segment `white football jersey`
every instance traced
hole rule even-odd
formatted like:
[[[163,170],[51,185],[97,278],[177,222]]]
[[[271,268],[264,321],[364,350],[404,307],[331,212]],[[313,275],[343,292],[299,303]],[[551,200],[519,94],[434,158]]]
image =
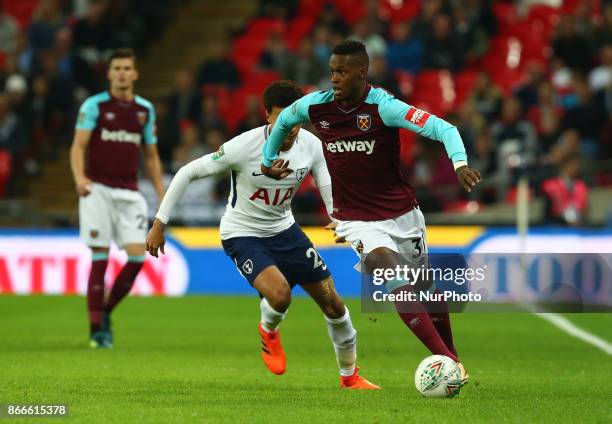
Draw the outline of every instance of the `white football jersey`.
[[[331,186],[331,181],[324,159],[321,141],[307,130],[301,129],[291,149],[284,152],[279,152],[279,159],[289,160],[289,168],[294,170],[288,177],[278,180],[267,177],[261,173],[262,148],[269,134],[270,128],[268,124],[243,133],[223,144],[217,152],[203,156],[182,168],[177,174],[167,192],[156,216],[163,222],[167,222],[172,205],[185,189],[179,181],[181,172],[187,172],[189,181],[230,170],[231,174],[231,188],[225,213],[221,219],[220,230],[222,239],[247,236],[264,237],[274,236],[290,227],[295,221],[291,211],[291,202],[301,183],[308,173],[312,173],[318,187]]]

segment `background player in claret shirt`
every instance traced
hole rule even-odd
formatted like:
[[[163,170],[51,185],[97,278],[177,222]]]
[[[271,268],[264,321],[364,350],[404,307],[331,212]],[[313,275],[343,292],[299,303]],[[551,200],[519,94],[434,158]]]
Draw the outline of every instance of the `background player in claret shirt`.
[[[362,257],[367,273],[376,268],[395,268],[400,262],[400,253],[407,258],[418,256],[411,265],[419,266],[426,251],[424,217],[418,207],[414,192],[400,166],[399,128],[404,128],[444,143],[449,157],[452,161],[459,181],[468,192],[480,181],[480,172],[469,167],[463,143],[456,128],[442,119],[404,103],[385,90],[368,84],[367,77],[369,59],[363,44],[357,41],[348,40],[335,47],[329,63],[331,74],[332,90],[308,93],[281,113],[274,128],[263,149],[262,172],[273,178],[283,178],[281,172],[271,166],[284,139],[293,126],[309,120],[314,124],[323,140],[325,157],[332,181],[334,226],[339,240],[347,240]],[[398,303],[396,307],[402,320],[433,353],[449,356],[460,365],[465,383],[468,376],[459,360],[453,341],[448,311],[444,305],[436,305],[437,309],[428,313],[427,305]],[[392,280],[385,283],[389,291],[396,292],[411,289],[405,281]],[[429,282],[420,282],[418,286],[430,286]]]
[[[70,156],[73,175],[79,197],[79,209],[81,238],[92,249],[92,265],[88,282],[87,299],[90,325],[91,347],[103,348],[112,346],[112,336],[110,314],[117,305],[129,292],[144,262],[145,249],[144,242],[147,226],[147,205],[143,196],[138,192],[137,175],[141,152],[144,157],[144,165],[159,197],[164,197],[160,163],[156,145],[154,108],[150,102],[134,94],[134,84],[138,77],[135,54],[129,49],[119,49],[109,59],[108,78],[110,82],[110,89],[86,99],[80,109]],[[104,277],[107,266],[109,247],[112,239],[128,253],[128,260],[116,278],[105,302]]]
[[[286,367],[286,357],[281,344],[278,327],[285,316],[291,301],[291,288],[299,283],[322,309],[327,322],[328,332],[334,346],[339,367],[341,387],[352,389],[380,389],[359,375],[356,366],[356,334],[348,310],[336,292],[329,270],[310,241],[295,222],[291,210],[291,200],[306,175],[311,172],[326,204],[331,207],[331,185],[320,142],[313,134],[296,126],[289,129],[280,146],[280,158],[272,166],[285,178],[279,181],[268,178],[260,172],[261,149],[281,110],[302,96],[302,90],[290,81],[280,81],[271,84],[264,92],[264,104],[269,124],[246,132],[225,143],[216,153],[203,156],[181,168],[175,176],[162,202],[146,241],[148,251],[154,256],[164,252],[164,230],[172,210],[191,181],[231,169],[232,186],[225,213],[220,224],[222,243],[225,251],[232,259],[241,273],[262,296],[260,303],[261,319],[258,329],[262,340],[262,357],[269,370],[276,374],[284,374]],[[293,164],[296,171],[288,171],[288,162]]]

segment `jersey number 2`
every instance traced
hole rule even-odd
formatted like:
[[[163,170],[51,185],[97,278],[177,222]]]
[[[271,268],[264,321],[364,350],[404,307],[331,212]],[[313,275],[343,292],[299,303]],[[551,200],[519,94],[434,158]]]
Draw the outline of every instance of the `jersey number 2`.
[[[307,249],[306,254],[307,258],[313,258],[313,268],[323,267],[321,268],[326,271],[327,267],[325,263],[324,263],[319,254],[312,246],[311,248]]]

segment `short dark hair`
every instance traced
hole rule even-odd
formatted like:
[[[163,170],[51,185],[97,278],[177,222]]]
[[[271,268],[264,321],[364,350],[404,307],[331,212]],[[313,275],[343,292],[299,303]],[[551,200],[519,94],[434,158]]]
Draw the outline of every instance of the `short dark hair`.
[[[369,58],[367,53],[365,44],[359,41],[350,39],[342,42],[335,46],[332,53],[336,55],[346,55],[353,56],[359,59],[366,67],[369,63]]]
[[[304,95],[303,91],[295,82],[288,80],[280,80],[272,83],[266,88],[263,94],[263,100],[264,106],[267,112],[270,113],[274,107],[286,108]]]
[[[123,59],[125,58],[132,59],[134,63],[135,68],[136,66],[136,56],[134,51],[130,48],[119,48],[114,51],[111,55],[108,60],[108,66],[110,67],[111,64],[114,59]]]

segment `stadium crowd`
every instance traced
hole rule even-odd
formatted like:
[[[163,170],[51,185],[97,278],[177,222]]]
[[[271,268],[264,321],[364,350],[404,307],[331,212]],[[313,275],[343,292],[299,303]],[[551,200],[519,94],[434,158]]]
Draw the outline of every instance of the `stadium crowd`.
[[[261,0],[258,13],[241,32],[210,46],[198,70],[177,69],[175,84],[167,98],[156,100],[160,155],[169,176],[188,161],[215,150],[228,138],[266,122],[258,93],[274,78],[294,79],[308,91],[330,88],[327,62],[333,45],[348,37],[364,41],[371,57],[370,80],[409,103],[448,119],[460,129],[472,165],[481,170],[485,180],[484,188],[468,196],[460,192],[453,170],[440,144],[425,141],[409,133],[403,133],[402,158],[425,211],[453,211],[484,204],[514,201],[516,177],[525,171],[531,174],[533,195],[549,198],[549,219],[575,224],[582,220],[562,217],[584,215],[588,186],[612,184],[610,167],[580,178],[584,163],[599,163],[612,158],[612,2],[608,0],[522,0],[510,1],[464,0],[390,1]],[[75,108],[82,96],[102,88],[105,51],[128,44],[142,51],[150,41],[147,22],[151,19],[159,21],[166,2],[90,0],[79,10],[60,0],[40,0],[27,26],[0,10],[0,83],[4,90],[0,97],[0,149],[13,157],[13,172],[36,172],[36,162],[50,152],[49,139],[69,139]],[[221,212],[229,186],[226,180],[204,182],[187,201],[195,205],[189,215],[196,221],[204,196],[211,221]],[[293,202],[296,211],[326,217],[313,183],[305,183]],[[108,27],[126,29],[105,38]],[[576,194],[573,186],[585,187]]]
[[[66,144],[71,140],[77,107],[88,95],[103,90],[106,86],[105,70],[107,57],[114,48],[129,46],[142,53],[161,32],[147,30],[152,27],[161,28],[170,20],[173,1],[153,0],[0,0],[0,196],[23,194],[25,177],[39,174],[41,162],[58,156],[57,142]]]

